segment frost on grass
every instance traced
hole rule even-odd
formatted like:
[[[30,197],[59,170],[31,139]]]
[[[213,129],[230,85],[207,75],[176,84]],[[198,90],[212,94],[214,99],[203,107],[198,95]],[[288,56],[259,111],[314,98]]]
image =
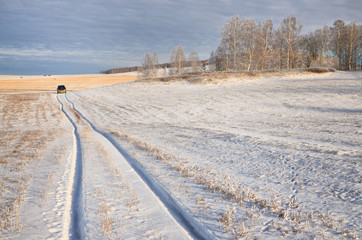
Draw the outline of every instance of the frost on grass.
[[[219,224],[220,229],[224,229],[225,234],[230,234],[235,238],[253,236],[253,234],[247,234],[256,230],[259,226],[261,219],[269,219],[262,230],[267,231],[277,232],[284,237],[290,236],[309,237],[319,235],[324,236],[325,232],[337,232],[341,235],[346,235],[346,227],[340,220],[339,222],[327,212],[322,212],[318,210],[309,211],[301,208],[295,198],[282,197],[273,193],[270,198],[263,198],[246,186],[233,179],[229,176],[210,167],[204,168],[197,166],[194,162],[191,166],[187,161],[141,141],[113,130],[109,131],[118,138],[130,143],[135,147],[136,151],[133,155],[140,156],[137,151],[145,152],[174,171],[180,173],[179,178],[183,178],[188,179],[197,184],[202,186],[205,190],[215,194],[210,196],[202,194],[193,195],[189,192],[196,191],[189,188],[184,192],[196,199],[193,209],[199,209],[202,214],[202,219],[206,219],[206,214],[211,211],[218,211],[220,216],[217,220]],[[211,207],[207,202],[215,201],[215,196],[219,196],[220,205]],[[231,209],[221,207],[226,201],[232,205]],[[349,232],[349,237],[353,237],[355,233]],[[150,169],[152,173],[157,175],[154,169]],[[161,169],[157,169],[158,175]],[[154,161],[151,165],[155,166]]]

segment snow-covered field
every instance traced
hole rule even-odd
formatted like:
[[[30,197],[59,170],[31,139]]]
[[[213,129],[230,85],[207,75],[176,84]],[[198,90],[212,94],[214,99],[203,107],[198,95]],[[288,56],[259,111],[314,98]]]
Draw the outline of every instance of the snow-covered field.
[[[72,238],[98,239],[102,238],[127,239],[247,238],[268,239],[359,238],[362,233],[361,163],[362,159],[362,72],[338,72],[327,74],[268,79],[233,79],[207,84],[193,84],[186,82],[135,82],[100,88],[70,92],[66,96],[50,94],[2,94],[0,107],[1,133],[0,169],[1,238],[11,239]],[[17,111],[13,113],[14,99],[18,99]]]

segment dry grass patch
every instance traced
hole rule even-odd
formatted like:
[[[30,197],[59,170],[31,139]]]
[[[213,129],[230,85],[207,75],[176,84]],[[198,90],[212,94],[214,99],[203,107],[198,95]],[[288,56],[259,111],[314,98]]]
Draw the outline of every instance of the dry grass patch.
[[[26,119],[30,119],[35,118],[35,112],[31,110],[33,110],[32,103],[39,99],[39,95],[29,94],[13,94],[9,95],[0,95],[1,102],[2,102],[1,106],[2,108],[0,113],[2,116],[1,120],[4,127],[11,127],[15,124],[22,124],[27,123]],[[29,113],[26,115],[24,114]]]
[[[23,202],[23,198],[29,182],[33,178],[32,174],[37,171],[35,169],[40,160],[45,158],[45,154],[48,147],[48,143],[54,141],[60,131],[55,128],[54,123],[61,122],[63,117],[56,105],[52,104],[52,100],[50,95],[38,94],[0,94],[0,99],[1,103],[0,110],[0,127],[5,130],[0,130],[0,226],[1,232],[6,231],[19,231],[25,226],[21,226],[19,220],[19,209]],[[39,194],[45,197],[46,193],[44,189]],[[50,174],[48,181],[52,180]]]
[[[111,212],[109,208],[109,204],[107,203],[103,197],[105,194],[100,192],[100,194],[97,194],[98,198],[98,213],[100,216],[101,226],[102,232],[104,237],[111,237],[114,226],[115,220],[112,216]]]
[[[10,134],[15,137],[11,143],[8,143],[7,151],[3,149],[1,150],[2,167],[0,181],[1,179],[0,194],[0,215],[1,231],[7,230],[14,231],[18,231],[22,228],[19,222],[19,208],[22,204],[25,191],[27,184],[32,177],[28,171],[33,165],[34,167],[39,159],[44,157],[43,153],[34,149],[44,148],[48,138],[45,134],[40,131],[10,131],[6,132],[1,132],[0,134],[6,138]],[[34,139],[34,135],[38,136]]]
[[[0,182],[0,205],[2,206],[0,209],[0,216],[1,230],[19,231],[22,228],[19,224],[19,209],[23,201],[24,194],[28,183],[32,178],[31,172],[33,172],[33,168],[38,164],[39,160],[45,157],[44,153],[47,146],[48,142],[53,141],[56,137],[54,133],[49,134],[48,132],[35,130],[28,131],[1,131],[0,133],[3,137],[0,141],[4,142],[4,139],[12,139],[12,142],[7,142],[7,149],[1,149],[0,155],[2,160]],[[40,193],[45,202],[46,198],[46,190],[44,187]],[[50,173],[47,180],[51,180],[52,176]]]
[[[68,90],[76,90],[93,88],[128,82],[133,81],[137,79],[137,75],[120,75],[114,74],[110,75],[100,74],[90,74],[86,75],[65,75],[43,76],[0,76],[0,89],[5,91],[14,90],[18,90],[22,91],[26,90],[39,91],[51,91],[55,92],[58,85],[65,85]]]
[[[23,128],[51,127],[52,128],[64,120],[64,117],[58,106],[54,103],[53,99],[50,94],[20,93],[22,94],[6,94],[0,95],[0,118],[1,124],[4,129]],[[51,122],[53,124],[48,124]]]
[[[152,78],[142,79],[138,81],[156,81],[165,82],[186,81],[191,83],[200,84],[219,84],[224,82],[229,79],[250,80],[254,80],[260,78],[270,78],[281,77],[296,76],[296,75],[300,76],[314,74],[319,74],[324,73],[335,72],[335,69],[315,68],[310,68],[306,69],[279,70],[250,71],[230,72],[220,72],[198,73],[190,73],[181,75],[165,76]]]

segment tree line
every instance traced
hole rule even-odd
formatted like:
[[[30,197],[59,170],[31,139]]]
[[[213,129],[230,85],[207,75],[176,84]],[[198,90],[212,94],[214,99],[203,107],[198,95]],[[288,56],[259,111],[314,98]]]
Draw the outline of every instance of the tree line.
[[[194,72],[205,71],[206,65],[208,64],[208,60],[200,60],[197,52],[193,51],[187,57],[182,46],[178,46],[178,47],[172,50],[169,63],[163,68],[163,72],[160,74],[175,75],[179,75],[185,73],[186,71],[190,72]],[[147,51],[142,61],[142,67],[140,70],[144,76],[155,76],[161,73],[159,70],[161,65],[158,61],[158,56],[155,51],[152,55]]]
[[[258,23],[253,19],[241,18],[238,16],[232,16],[229,21],[223,25],[221,33],[221,40],[216,50],[211,52],[208,62],[209,66],[213,66],[215,71],[250,71],[272,69],[284,69],[318,67],[333,67],[339,70],[355,70],[362,67],[362,26],[353,22],[346,24],[343,20],[337,19],[331,27],[325,26],[307,34],[301,34],[302,26],[297,20],[295,16],[287,16],[281,23],[279,27],[275,28],[271,19]],[[197,52],[191,52],[187,58],[182,46],[178,46],[177,48],[173,49],[170,55],[170,67],[167,71],[168,75],[177,74],[181,74],[186,71],[191,72],[198,72],[206,70],[205,62],[200,61]],[[159,67],[157,52],[151,54],[147,52],[142,61],[142,66],[140,69],[145,76],[152,76],[159,73]]]
[[[240,19],[239,16],[233,16],[222,28],[222,39],[217,49],[211,53],[210,63],[215,65],[217,70],[254,70],[277,69],[307,68],[310,67],[334,67],[340,70],[354,70],[361,66],[362,34],[362,25],[358,25],[354,22],[346,24],[341,20],[336,20],[331,28],[327,26],[304,35],[300,34],[302,29],[302,24],[298,23],[296,17],[292,16],[285,17],[278,28],[274,29],[273,24],[271,19],[257,23],[252,19]]]

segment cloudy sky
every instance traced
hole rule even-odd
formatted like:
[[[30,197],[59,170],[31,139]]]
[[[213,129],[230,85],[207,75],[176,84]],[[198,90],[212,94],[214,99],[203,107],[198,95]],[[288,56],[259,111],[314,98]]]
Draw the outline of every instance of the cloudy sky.
[[[306,33],[326,25],[331,26],[336,19],[340,18],[347,23],[354,21],[360,24],[362,20],[360,0],[0,0],[0,74],[32,75],[37,74],[71,74],[94,73],[111,68],[139,65],[145,53],[157,51],[160,63],[168,61],[172,49],[181,44],[187,54],[195,50],[201,59],[207,59],[211,51],[216,49],[220,40],[221,26],[234,15],[238,15],[242,18],[252,18],[259,22],[271,18],[275,27],[278,27],[282,19],[289,15],[294,15],[303,26],[302,32]]]

